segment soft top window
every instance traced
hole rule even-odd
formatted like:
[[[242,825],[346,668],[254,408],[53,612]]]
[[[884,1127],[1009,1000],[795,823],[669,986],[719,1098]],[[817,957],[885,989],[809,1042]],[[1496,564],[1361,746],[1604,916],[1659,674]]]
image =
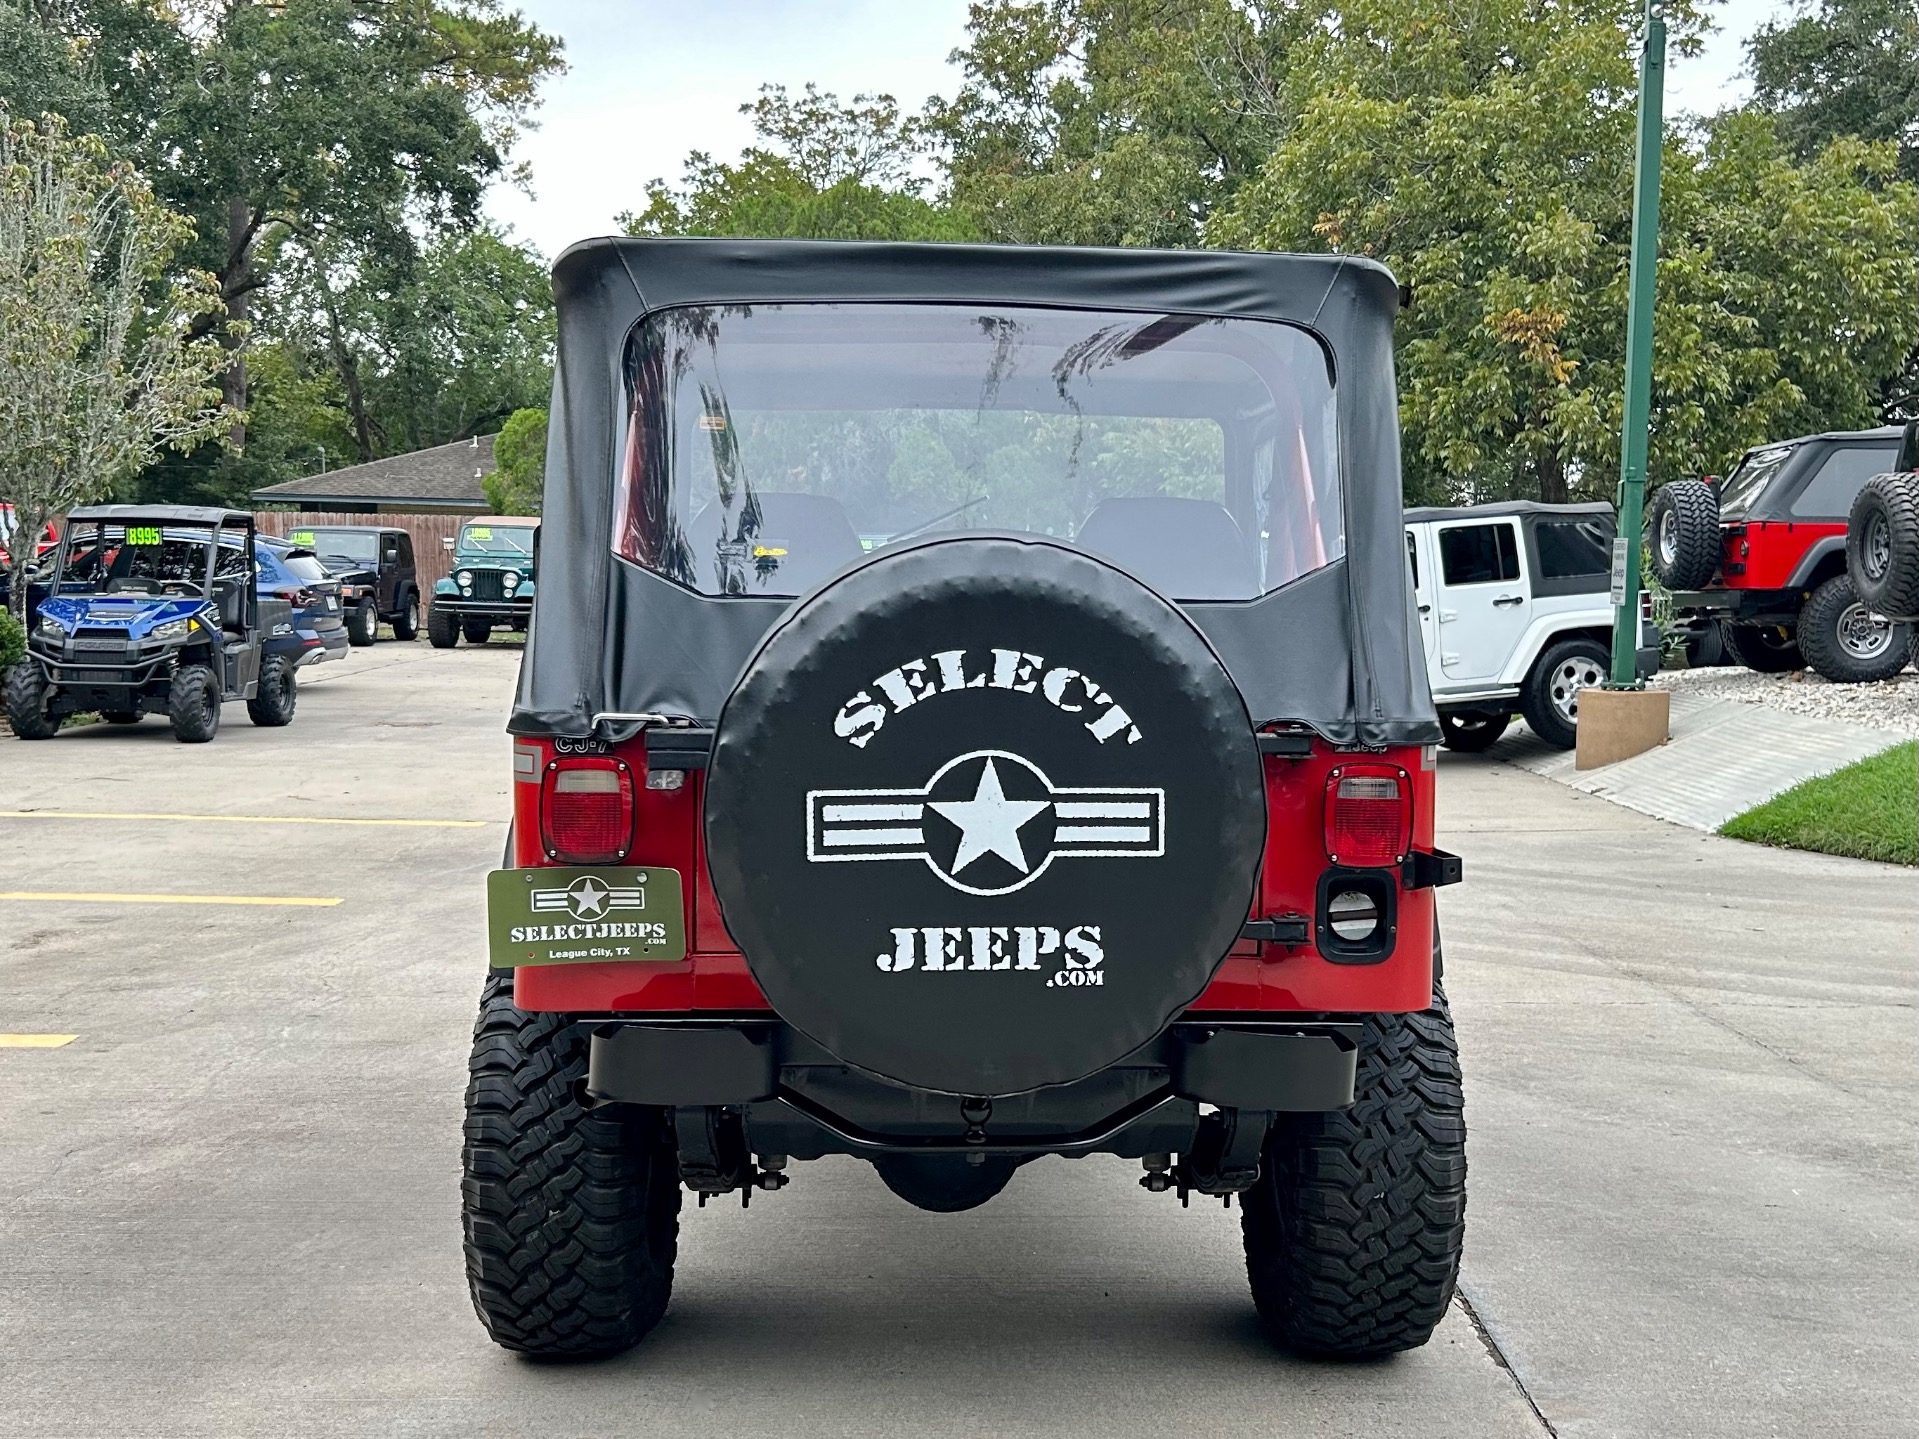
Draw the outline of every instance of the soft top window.
[[[1723,518],[1743,517],[1753,503],[1793,454],[1792,446],[1782,446],[1755,451],[1746,456],[1724,484],[1720,493],[1720,513]]]
[[[1891,470],[1897,455],[1897,444],[1888,442],[1883,444],[1837,446],[1830,451],[1815,474],[1791,505],[1791,513],[1796,517],[1845,521],[1858,493],[1868,479]]]
[[[1175,599],[1253,599],[1344,554],[1331,379],[1320,343],[1296,326],[1246,319],[963,305],[818,303],[684,308],[651,315],[632,334],[625,357],[628,415],[614,547],[621,556],[695,591],[714,596],[797,596],[876,548],[926,534],[971,530],[1021,531],[1052,536],[1113,560]]]
[[[1615,523],[1611,515],[1579,519],[1540,519],[1533,528],[1539,563],[1539,578],[1550,580],[1610,573],[1610,551],[1615,532]]]

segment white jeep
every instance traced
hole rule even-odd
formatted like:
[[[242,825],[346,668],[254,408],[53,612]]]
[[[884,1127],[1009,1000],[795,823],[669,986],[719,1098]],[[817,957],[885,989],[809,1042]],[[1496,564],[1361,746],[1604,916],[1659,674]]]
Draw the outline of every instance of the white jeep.
[[[1607,503],[1551,505],[1526,500],[1473,506],[1412,508],[1405,512],[1407,546],[1430,684],[1449,748],[1471,752],[1485,750],[1501,737],[1516,711],[1542,740],[1560,749],[1574,746],[1579,690],[1602,683],[1610,670],[1612,611],[1609,594],[1615,514]],[[1643,594],[1636,670],[1643,679],[1659,669],[1659,639]]]

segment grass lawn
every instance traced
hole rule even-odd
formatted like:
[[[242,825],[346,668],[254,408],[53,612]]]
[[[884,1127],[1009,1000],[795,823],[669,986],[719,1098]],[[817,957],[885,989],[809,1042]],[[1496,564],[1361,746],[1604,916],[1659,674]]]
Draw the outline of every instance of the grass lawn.
[[[1831,773],[1806,781],[1726,823],[1719,832],[1727,836],[1772,845],[1909,865],[1919,865],[1919,744],[1908,742]]]

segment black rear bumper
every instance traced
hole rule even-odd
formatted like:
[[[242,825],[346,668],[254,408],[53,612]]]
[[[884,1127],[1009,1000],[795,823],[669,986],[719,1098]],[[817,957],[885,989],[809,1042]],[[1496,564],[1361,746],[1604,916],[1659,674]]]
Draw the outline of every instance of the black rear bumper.
[[[1107,1153],[1131,1157],[1192,1151],[1204,1104],[1225,1111],[1315,1113],[1352,1103],[1360,1023],[1334,1020],[1182,1022],[1120,1064],[1075,1083],[987,1101],[901,1087],[852,1069],[810,1041],[778,1022],[640,1019],[587,1022],[592,1034],[586,1093],[594,1102],[729,1110],[738,1116],[748,1151],[809,1159],[829,1154],[964,1153],[1019,1155]]]

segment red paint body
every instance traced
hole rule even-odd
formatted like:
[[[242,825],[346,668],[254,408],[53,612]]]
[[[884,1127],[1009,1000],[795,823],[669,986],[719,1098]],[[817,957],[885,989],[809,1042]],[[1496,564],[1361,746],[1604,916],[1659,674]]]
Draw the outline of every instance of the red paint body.
[[[627,864],[671,867],[682,874],[689,955],[678,963],[636,962],[522,967],[516,970],[515,1003],[522,1009],[578,1013],[689,1012],[772,1013],[725,927],[706,867],[700,818],[704,771],[689,771],[684,787],[669,792],[643,788],[647,753],[637,739],[609,751],[630,765],[638,779],[635,834]],[[1430,1006],[1432,983],[1433,891],[1400,889],[1395,951],[1380,963],[1330,964],[1309,944],[1297,947],[1240,940],[1191,1011],[1213,1014],[1300,1011],[1411,1012]],[[1319,876],[1327,867],[1323,812],[1329,772],[1344,757],[1315,739],[1311,758],[1264,757],[1269,826],[1254,917],[1314,913]],[[1432,849],[1435,771],[1416,746],[1365,756],[1402,766],[1413,779],[1413,848]],[[539,782],[514,784],[515,865],[529,867],[550,864],[540,847]],[[538,755],[530,773],[538,777],[557,756],[551,743],[519,739],[514,744]]]
[[[1722,554],[1720,572],[1712,586],[1741,590],[1776,590],[1788,587],[1807,552],[1823,538],[1846,535],[1845,522],[1759,521],[1730,523],[1722,528]]]

